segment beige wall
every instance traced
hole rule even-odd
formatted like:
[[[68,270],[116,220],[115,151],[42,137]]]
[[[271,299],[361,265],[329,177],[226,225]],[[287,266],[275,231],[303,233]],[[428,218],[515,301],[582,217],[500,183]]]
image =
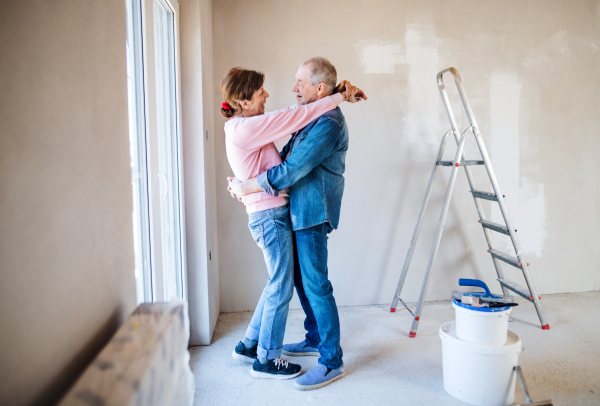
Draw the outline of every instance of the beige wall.
[[[212,12],[210,0],[180,0],[180,35],[183,151],[186,217],[187,268],[189,309],[191,325],[190,345],[209,345],[219,314],[218,244],[217,238],[215,182],[215,137],[212,131],[214,110],[213,103]]]
[[[596,1],[364,1],[352,0],[318,1],[213,1],[215,84],[231,66],[242,66],[261,70],[267,74],[265,86],[271,95],[266,109],[273,110],[293,104],[293,76],[300,62],[317,54],[328,58],[338,67],[338,79],[348,79],[368,92],[368,103],[342,106],[351,133],[340,228],[330,238],[329,269],[338,305],[390,304],[406,253],[440,138],[449,127],[434,77],[441,70],[454,65],[462,75],[471,101],[539,291],[543,293],[598,290],[600,286],[599,178],[600,124],[600,3]],[[217,182],[222,312],[253,309],[267,276],[262,256],[249,234],[244,208],[225,191],[225,177],[231,174],[222,137],[217,139]],[[459,277],[479,277],[497,288],[493,269],[464,175],[460,173],[427,299],[448,299]],[[405,300],[414,301],[417,297],[448,178],[448,172],[440,174],[406,286]],[[523,285],[524,281],[517,270],[503,266],[508,277]],[[476,169],[480,189],[490,190],[482,168]],[[224,119],[215,113],[215,133],[222,134]],[[507,239],[497,238],[497,246],[507,250]],[[466,149],[470,157],[475,156],[476,148],[472,142]],[[467,128],[466,116],[457,116],[462,128]],[[452,156],[456,145],[450,141],[448,151]],[[489,218],[498,222],[498,212],[490,213]],[[215,87],[215,104],[222,99]],[[483,206],[488,213],[492,210],[489,202]]]
[[[54,403],[103,346],[135,306],[134,268],[132,224],[132,193],[130,177],[127,110],[125,43],[125,6],[122,0],[92,2],[78,1],[26,2],[5,0],[0,5],[0,282],[0,405],[44,405]]]

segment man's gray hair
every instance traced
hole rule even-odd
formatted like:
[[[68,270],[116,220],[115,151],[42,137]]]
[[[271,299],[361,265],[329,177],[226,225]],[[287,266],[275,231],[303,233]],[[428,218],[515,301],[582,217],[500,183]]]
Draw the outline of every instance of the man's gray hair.
[[[307,66],[309,69],[308,78],[314,87],[320,83],[325,83],[327,93],[332,95],[337,83],[337,72],[333,64],[325,58],[321,57],[313,57],[302,63],[301,66]]]

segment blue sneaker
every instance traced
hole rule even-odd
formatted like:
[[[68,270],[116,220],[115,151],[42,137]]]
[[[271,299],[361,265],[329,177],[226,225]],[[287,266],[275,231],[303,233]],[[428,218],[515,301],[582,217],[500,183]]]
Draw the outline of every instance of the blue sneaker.
[[[289,363],[289,361],[281,358],[277,358],[273,360],[268,360],[264,365],[257,359],[254,361],[251,372],[251,376],[258,379],[290,379],[299,375],[301,371],[301,366],[296,364]]]
[[[319,350],[315,347],[311,347],[306,344],[306,340],[302,341],[303,342],[292,344],[284,344],[282,350],[283,354],[291,356],[320,356]]]
[[[252,363],[256,360],[257,354],[257,344],[248,349],[242,342],[239,342],[232,353],[233,358],[239,361],[248,363]]]
[[[294,385],[297,389],[304,390],[308,390],[320,388],[329,384],[345,376],[346,372],[344,371],[343,364],[340,368],[332,370],[320,364],[296,380]]]

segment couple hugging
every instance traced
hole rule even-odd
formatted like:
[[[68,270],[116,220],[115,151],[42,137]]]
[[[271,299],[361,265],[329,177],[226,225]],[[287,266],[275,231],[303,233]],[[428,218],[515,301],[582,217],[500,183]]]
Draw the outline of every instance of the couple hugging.
[[[270,275],[244,337],[232,354],[235,359],[252,364],[251,375],[256,378],[288,379],[300,376],[301,366],[280,358],[282,353],[289,356],[320,356],[317,366],[296,380],[295,385],[298,389],[316,389],[344,377],[338,313],[331,283],[328,279],[327,252],[328,234],[338,226],[344,184],[345,158],[348,146],[348,131],[344,117],[338,105],[344,101],[356,102],[367,98],[361,90],[343,80],[336,88],[337,74],[334,66],[325,58],[315,57],[299,65],[293,90],[296,94],[296,105],[287,109],[265,113],[265,103],[269,95],[263,86],[265,76],[259,72],[237,68],[232,68],[221,82],[221,91],[225,100],[220,113],[228,119],[224,126],[227,157],[236,178],[230,177],[228,190],[247,206],[251,234],[262,251]],[[305,340],[295,344],[283,344],[286,320],[294,285],[306,316],[304,326],[307,331]],[[292,138],[280,153],[273,142],[292,134]]]

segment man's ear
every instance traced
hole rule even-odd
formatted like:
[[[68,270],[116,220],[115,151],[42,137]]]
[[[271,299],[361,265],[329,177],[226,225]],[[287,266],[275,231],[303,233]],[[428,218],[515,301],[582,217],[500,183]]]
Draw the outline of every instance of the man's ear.
[[[325,83],[322,82],[317,85],[317,95],[320,96],[326,91],[326,87],[327,87]]]

